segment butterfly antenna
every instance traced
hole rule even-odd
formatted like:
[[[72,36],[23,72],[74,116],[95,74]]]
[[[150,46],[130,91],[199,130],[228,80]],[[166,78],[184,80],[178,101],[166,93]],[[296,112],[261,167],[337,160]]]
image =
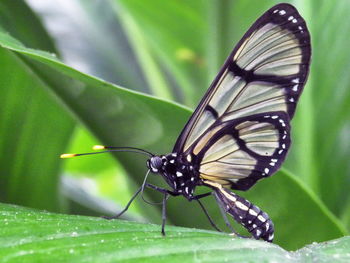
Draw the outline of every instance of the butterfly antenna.
[[[104,150],[106,151],[94,152],[87,153],[69,154],[64,154],[60,155],[60,158],[70,158],[78,156],[89,155],[105,153],[110,152],[132,152],[142,154],[149,156],[155,156],[152,153],[142,149],[134,147],[117,147],[109,146],[95,145],[94,147],[93,145],[93,150]]]

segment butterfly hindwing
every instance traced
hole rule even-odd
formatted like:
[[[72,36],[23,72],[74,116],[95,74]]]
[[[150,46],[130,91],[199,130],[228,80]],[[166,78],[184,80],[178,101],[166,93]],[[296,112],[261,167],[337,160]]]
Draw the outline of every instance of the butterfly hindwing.
[[[276,112],[272,115],[268,114],[259,114],[234,120],[230,122],[226,122],[219,132],[216,132],[197,155],[198,160],[200,164],[200,175],[202,179],[216,182],[238,190],[248,190],[257,180],[271,175],[278,170],[285,158],[290,144],[290,128],[288,122],[288,116],[282,112]],[[198,145],[203,143],[199,140]]]
[[[275,6],[262,15],[250,28],[232,52],[182,132],[175,145],[173,152],[191,154],[197,157],[200,175],[204,180],[212,180],[232,189],[248,190],[257,180],[274,173],[280,166],[285,157],[290,145],[289,122],[293,115],[308,74],[311,53],[310,38],[305,22],[294,7],[288,4],[280,4]]]

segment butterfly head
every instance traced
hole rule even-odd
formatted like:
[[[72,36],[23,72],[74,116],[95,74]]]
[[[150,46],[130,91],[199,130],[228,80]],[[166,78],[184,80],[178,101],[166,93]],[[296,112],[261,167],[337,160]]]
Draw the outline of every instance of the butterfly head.
[[[150,170],[153,173],[157,173],[161,172],[164,165],[165,157],[161,156],[152,156],[151,158],[147,160],[147,166]]]

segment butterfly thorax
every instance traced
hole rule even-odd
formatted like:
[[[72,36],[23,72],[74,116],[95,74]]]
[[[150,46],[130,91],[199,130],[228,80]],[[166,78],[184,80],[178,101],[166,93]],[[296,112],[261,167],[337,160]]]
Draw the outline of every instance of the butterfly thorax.
[[[174,192],[184,195],[186,198],[191,199],[196,186],[199,185],[200,181],[198,170],[198,167],[189,160],[189,158],[185,158],[183,155],[179,155],[175,153],[172,153],[167,155],[154,156],[147,161],[147,165],[152,172],[161,174],[169,186],[173,188]]]

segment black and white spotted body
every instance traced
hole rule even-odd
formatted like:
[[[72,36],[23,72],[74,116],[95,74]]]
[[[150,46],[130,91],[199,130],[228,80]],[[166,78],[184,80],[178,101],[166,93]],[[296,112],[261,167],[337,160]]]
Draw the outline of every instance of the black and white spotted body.
[[[153,156],[147,161],[147,165],[151,172],[156,173],[161,175],[172,189],[176,193],[185,197],[189,200],[193,200],[196,186],[201,185],[207,186],[213,189],[220,206],[239,223],[247,229],[252,234],[255,239],[262,239],[269,242],[272,242],[274,237],[274,226],[271,220],[265,212],[242,197],[224,188],[219,184],[204,180],[199,177],[198,164],[194,164],[192,158],[186,157],[173,153],[167,155]]]
[[[183,154],[182,156],[175,153],[172,153],[167,155],[153,156],[147,161],[147,165],[151,172],[161,174],[165,180],[175,193],[180,194],[187,198],[188,200],[192,200],[193,196],[196,186],[200,185],[201,180],[199,179],[198,165],[194,165],[189,158],[184,158]]]

